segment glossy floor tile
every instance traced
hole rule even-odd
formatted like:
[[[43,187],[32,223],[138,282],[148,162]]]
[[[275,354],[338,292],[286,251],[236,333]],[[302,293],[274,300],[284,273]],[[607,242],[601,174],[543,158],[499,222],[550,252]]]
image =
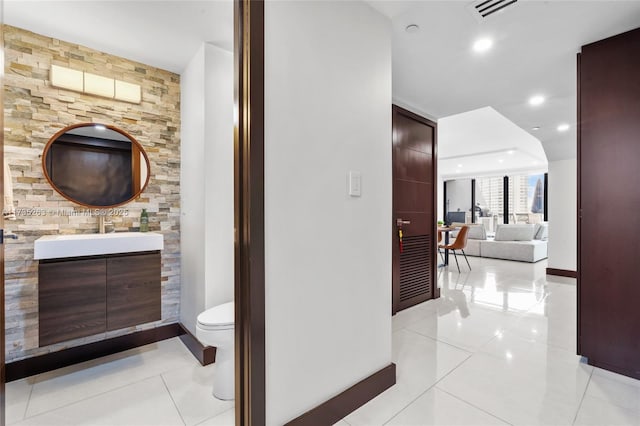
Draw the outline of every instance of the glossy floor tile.
[[[171,396],[186,426],[190,426],[195,425],[205,420],[219,415],[229,410],[234,406],[233,401],[222,401],[217,399],[212,396],[212,388],[213,378],[215,374],[215,364],[204,367],[198,364],[192,366],[176,369],[162,374],[162,377]]]
[[[156,376],[89,398],[85,399],[53,411],[29,418],[16,425],[136,425],[181,425],[182,421],[160,377]]]
[[[506,425],[508,424],[495,417],[455,397],[434,387],[423,394],[411,404],[388,422],[387,425],[399,426],[444,425]]]
[[[393,317],[393,360],[397,366],[397,384],[339,422],[338,426],[415,425],[640,425],[640,381],[589,366],[576,353],[576,288],[574,279],[546,276],[546,261],[533,264],[469,257],[473,270],[440,269],[437,275],[442,297],[402,311]],[[218,401],[210,395],[216,366],[201,367],[179,340],[175,338],[122,353],[7,384],[7,419],[9,425],[108,425],[112,426],[171,425],[232,426],[235,420],[233,403]]]
[[[344,419],[350,425],[463,425],[500,424],[525,425],[570,425],[574,424],[607,425],[638,425],[638,413],[640,409],[640,381],[591,367],[576,352],[576,279],[546,276],[546,260],[534,264],[469,257],[472,269],[462,268],[461,274],[453,267],[439,269],[437,277],[442,296],[398,313],[393,319],[394,360],[398,370],[398,384]],[[444,363],[443,347],[458,350],[454,365]],[[412,332],[436,343],[427,344],[408,338]],[[441,367],[447,374],[434,374],[434,364]],[[398,356],[410,348],[410,356]],[[418,380],[427,376],[431,380]]]
[[[397,367],[396,378],[397,384],[344,419],[351,426],[361,425],[366,426],[383,424],[406,406],[407,402],[415,399],[463,362],[472,354],[450,345],[407,330],[398,330],[393,337],[393,359]]]
[[[601,426],[605,425],[610,426],[617,426],[640,425],[640,416],[639,412],[621,407],[587,395],[585,397],[574,424],[578,425]]]
[[[107,425],[111,426],[154,425],[194,425],[210,420],[225,421],[221,415],[230,410],[233,425],[233,403],[216,400],[211,393],[216,364],[203,368],[177,337],[131,350],[13,382],[7,384],[7,425]]]

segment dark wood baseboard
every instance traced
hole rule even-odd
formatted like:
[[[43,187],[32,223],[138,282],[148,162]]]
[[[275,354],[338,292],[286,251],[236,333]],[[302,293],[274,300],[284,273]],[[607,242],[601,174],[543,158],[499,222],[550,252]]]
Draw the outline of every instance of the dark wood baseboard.
[[[198,339],[182,324],[180,322],[180,326],[185,333],[179,336],[183,343],[200,363],[201,365],[205,366],[215,362],[216,351],[216,347],[206,346],[202,345]]]
[[[184,333],[183,329],[177,322],[159,327],[130,334],[66,349],[9,363],[6,364],[6,381],[9,382],[53,370],[91,360],[178,336]]]
[[[568,270],[551,268],[546,268],[546,274],[549,275],[562,276],[564,277],[577,278],[577,271]]]
[[[306,413],[287,423],[286,426],[305,426],[332,425],[392,386],[396,383],[396,365],[392,363],[341,393]]]
[[[632,370],[600,362],[596,360],[592,360],[591,358],[587,358],[587,363],[590,365],[620,374],[640,380],[640,369],[636,369]]]

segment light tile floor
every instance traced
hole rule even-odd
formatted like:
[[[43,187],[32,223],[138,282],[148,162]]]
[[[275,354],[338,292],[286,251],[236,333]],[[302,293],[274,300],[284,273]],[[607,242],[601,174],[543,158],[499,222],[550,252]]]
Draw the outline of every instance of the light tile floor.
[[[397,366],[397,384],[342,420],[351,426],[400,425],[573,425],[640,425],[640,381],[589,366],[576,353],[576,288],[574,279],[546,276],[546,260],[533,264],[470,257],[472,272],[462,261],[460,274],[455,266],[439,270],[438,279],[443,297],[405,310],[393,317],[393,359]]]
[[[7,411],[6,416],[8,425],[42,426],[94,425],[115,426],[205,425],[230,426],[234,424],[233,402],[225,402],[215,399],[211,393],[215,364],[203,368],[177,337],[124,352],[7,384]]]
[[[534,264],[475,258],[470,258],[472,272],[461,264],[462,274],[455,268],[439,270],[438,280],[443,297],[405,310],[393,317],[393,357],[397,367],[397,384],[337,424],[341,426],[410,425],[640,425],[640,381],[589,366],[575,354],[576,324],[576,280],[545,275],[546,261]],[[177,337],[104,358],[9,383],[7,387],[7,419],[9,425],[107,425],[111,426],[178,425],[229,426],[234,422],[233,402],[220,402],[210,395],[215,366],[201,367]]]

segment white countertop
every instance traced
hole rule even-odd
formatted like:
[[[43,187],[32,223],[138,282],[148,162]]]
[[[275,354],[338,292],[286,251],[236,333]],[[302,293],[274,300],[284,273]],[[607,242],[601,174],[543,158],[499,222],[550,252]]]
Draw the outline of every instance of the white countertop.
[[[63,258],[123,253],[163,250],[164,246],[164,239],[162,234],[151,232],[119,232],[102,234],[83,234],[49,235],[38,238],[34,245],[34,260],[46,259]]]

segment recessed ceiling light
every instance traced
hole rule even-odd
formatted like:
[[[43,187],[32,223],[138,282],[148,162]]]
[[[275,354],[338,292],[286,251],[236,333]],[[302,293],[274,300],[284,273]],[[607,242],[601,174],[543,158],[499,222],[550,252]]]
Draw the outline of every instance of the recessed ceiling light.
[[[489,38],[481,38],[477,40],[476,40],[473,45],[473,50],[478,53],[482,53],[488,51],[493,45],[493,41]]]
[[[411,25],[406,26],[405,31],[408,33],[414,33],[418,32],[420,28],[418,25],[414,24],[409,24]]]
[[[457,167],[462,167],[462,164],[458,164]]]
[[[570,126],[569,124],[564,123],[559,125],[558,124],[557,130],[560,132],[564,132],[568,130],[569,130]]]
[[[540,130],[540,127],[538,126],[534,126],[533,128],[532,126],[532,131],[536,131]]]
[[[530,98],[528,102],[529,102],[530,105],[534,106],[538,106],[544,103],[545,101],[545,97],[541,95],[535,95]]]
[[[510,150],[506,152],[510,155],[513,155],[514,154],[514,150]]]
[[[499,159],[498,161],[499,163],[503,163],[505,161],[503,159]]]

